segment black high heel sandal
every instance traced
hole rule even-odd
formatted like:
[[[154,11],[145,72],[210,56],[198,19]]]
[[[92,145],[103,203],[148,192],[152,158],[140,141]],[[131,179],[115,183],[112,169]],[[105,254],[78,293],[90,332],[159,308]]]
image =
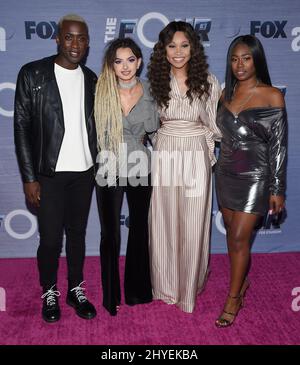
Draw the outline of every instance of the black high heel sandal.
[[[227,310],[223,309],[222,313],[219,317],[215,322],[216,327],[219,328],[224,328],[228,327],[232,325],[240,310],[241,309],[243,308],[244,304],[244,299],[246,292],[249,287],[250,284],[248,279],[246,277],[243,284],[239,295],[238,296],[234,296],[228,295],[229,298],[234,299],[240,300],[240,303],[236,312],[235,313],[226,311]],[[231,316],[232,320],[224,318],[224,313],[230,316]]]
[[[227,310],[223,309],[222,313],[215,323],[216,327],[221,328],[223,328],[228,327],[232,325],[235,319],[238,314],[239,310],[242,308],[243,304],[243,300],[241,296],[242,295],[234,296],[228,295],[229,298],[234,299],[240,299],[241,301],[236,312],[235,313],[226,311]],[[224,318],[224,314],[226,314],[232,317],[232,320],[231,320]]]

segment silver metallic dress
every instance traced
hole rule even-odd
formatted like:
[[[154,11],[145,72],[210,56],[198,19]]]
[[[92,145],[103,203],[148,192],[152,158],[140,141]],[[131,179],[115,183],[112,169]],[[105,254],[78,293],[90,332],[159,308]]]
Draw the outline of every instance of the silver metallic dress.
[[[267,209],[270,194],[281,195],[285,193],[286,183],[287,137],[287,116],[285,108],[275,107],[259,107],[249,108],[239,113],[237,118],[224,104],[220,104],[217,116],[217,124],[222,134],[221,147],[218,161],[216,167],[216,188],[217,196],[220,207],[255,214],[264,215]]]

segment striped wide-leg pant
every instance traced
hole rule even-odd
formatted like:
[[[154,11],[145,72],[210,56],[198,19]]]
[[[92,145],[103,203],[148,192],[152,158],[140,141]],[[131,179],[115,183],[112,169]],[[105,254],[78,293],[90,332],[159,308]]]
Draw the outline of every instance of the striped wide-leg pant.
[[[182,310],[186,312],[193,312],[197,295],[203,287],[206,279],[208,270],[211,215],[211,161],[209,155],[209,150],[205,134],[201,129],[194,127],[194,123],[181,121],[172,121],[172,123],[162,127],[158,132],[155,146],[152,157],[152,181],[153,187],[149,217],[151,280],[153,289],[153,298],[162,300],[169,304],[175,304]]]

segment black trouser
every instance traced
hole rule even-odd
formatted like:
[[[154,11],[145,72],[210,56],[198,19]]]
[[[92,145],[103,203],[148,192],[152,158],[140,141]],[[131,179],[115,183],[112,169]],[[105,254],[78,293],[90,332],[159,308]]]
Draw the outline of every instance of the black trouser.
[[[152,299],[152,291],[150,277],[148,241],[148,214],[152,189],[150,183],[149,186],[132,186],[100,187],[96,185],[97,198],[101,227],[100,257],[103,295],[103,305],[112,315],[116,315],[116,306],[120,304],[121,300],[119,266],[119,257],[121,240],[120,233],[120,216],[124,192],[126,193],[129,211],[129,232],[127,246],[124,281],[125,297],[126,304],[131,305],[150,302]]]
[[[38,266],[40,277],[40,283],[44,290],[50,287],[57,282],[57,274],[60,254],[62,249],[63,233],[65,230],[66,242],[66,253],[68,272],[69,287],[77,286],[83,279],[83,269],[85,254],[85,241],[86,229],[94,182],[93,168],[83,172],[58,172],[53,177],[39,176],[38,178],[41,188],[41,193],[40,208],[38,208],[38,220],[40,239],[40,244],[37,253]]]

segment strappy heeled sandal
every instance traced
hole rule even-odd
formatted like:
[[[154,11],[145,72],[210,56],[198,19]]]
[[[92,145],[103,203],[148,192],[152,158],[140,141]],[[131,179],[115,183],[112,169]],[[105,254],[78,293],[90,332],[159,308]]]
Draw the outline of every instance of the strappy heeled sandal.
[[[237,300],[240,300],[240,303],[236,312],[235,313],[229,312],[224,309],[223,309],[222,313],[215,323],[216,327],[221,328],[223,328],[228,327],[232,325],[235,319],[238,314],[239,310],[243,307],[243,298],[240,293],[238,296],[234,296],[228,295],[229,298]],[[231,316],[232,320],[224,318],[224,314]]]
[[[223,309],[222,313],[218,319],[216,320],[215,325],[219,328],[223,328],[231,326],[237,316],[240,309],[243,308],[244,304],[244,299],[246,292],[250,285],[248,278],[245,278],[239,295],[238,296],[234,296],[228,295],[229,298],[234,299],[240,299],[240,303],[236,312],[235,313],[229,312],[224,309]],[[232,318],[231,320],[224,318],[223,315],[224,313],[228,315]]]

